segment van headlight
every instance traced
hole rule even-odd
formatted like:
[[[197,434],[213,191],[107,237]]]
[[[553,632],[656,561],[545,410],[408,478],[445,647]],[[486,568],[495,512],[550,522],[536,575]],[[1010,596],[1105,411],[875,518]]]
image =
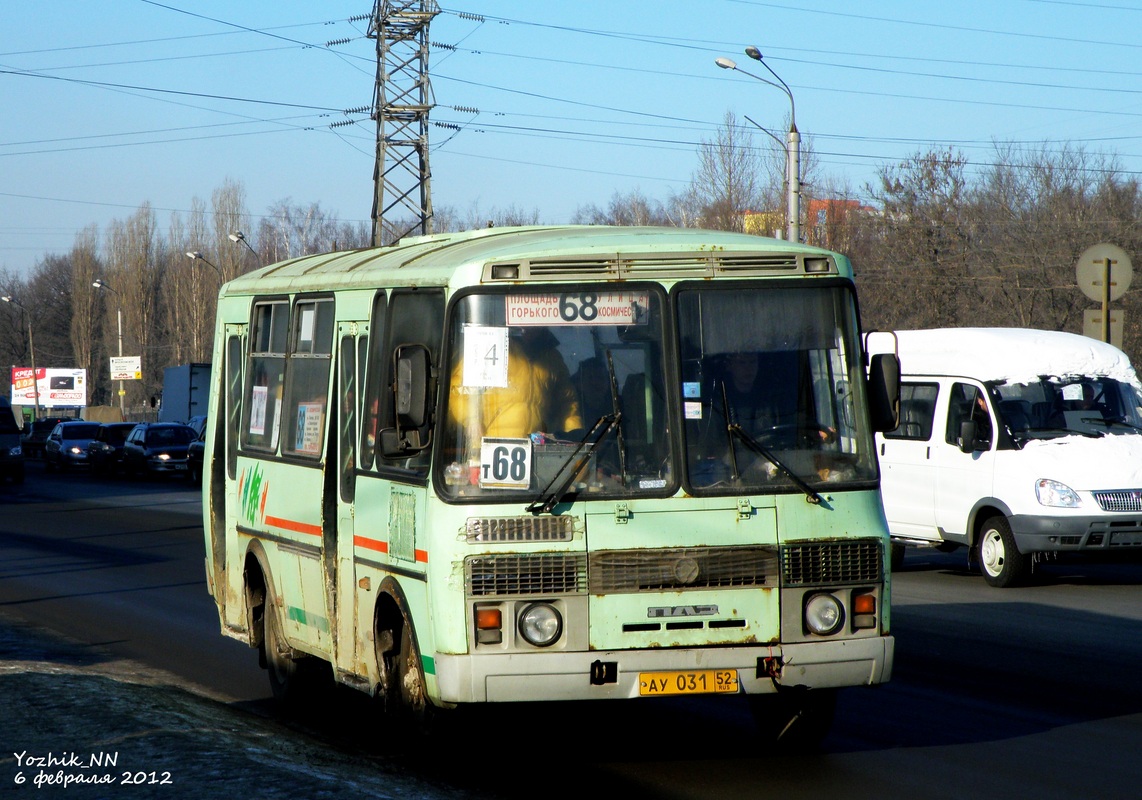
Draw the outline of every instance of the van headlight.
[[[555,607],[547,603],[533,603],[525,608],[518,617],[518,631],[525,641],[536,647],[546,647],[558,640],[562,632],[563,623],[561,615]]]
[[[840,628],[844,621],[844,610],[842,604],[835,596],[825,593],[818,593],[808,598],[804,607],[804,621],[806,629],[813,634],[824,636],[833,634]]]
[[[1057,481],[1049,479],[1038,479],[1035,484],[1036,496],[1041,505],[1051,507],[1076,508],[1081,505],[1081,501],[1077,494],[1071,488]]]

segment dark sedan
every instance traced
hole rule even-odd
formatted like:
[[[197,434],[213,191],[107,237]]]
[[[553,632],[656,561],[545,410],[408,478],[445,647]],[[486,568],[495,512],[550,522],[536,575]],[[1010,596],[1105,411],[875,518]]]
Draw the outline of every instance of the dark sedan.
[[[187,471],[187,453],[189,444],[197,437],[194,429],[180,423],[139,423],[129,434],[123,446],[123,467],[130,475],[181,473]]]
[[[196,439],[190,443],[188,450],[188,476],[191,482],[201,482],[205,447],[206,430],[205,425]]]
[[[57,468],[64,469],[88,466],[87,449],[100,427],[100,423],[83,421],[66,421],[57,424],[44,442],[43,455],[46,467],[49,471]]]
[[[112,474],[121,470],[123,466],[123,448],[126,438],[138,423],[130,422],[102,423],[88,449],[88,459],[93,475],[103,475]]]

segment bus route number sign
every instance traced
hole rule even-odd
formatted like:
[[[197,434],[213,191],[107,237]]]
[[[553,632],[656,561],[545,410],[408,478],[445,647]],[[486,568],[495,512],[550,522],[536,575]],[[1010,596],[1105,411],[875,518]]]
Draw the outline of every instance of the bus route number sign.
[[[478,485],[482,488],[491,488],[525,490],[530,487],[532,468],[532,451],[530,439],[484,438],[481,443],[481,455],[479,468]]]
[[[645,325],[648,318],[649,296],[648,292],[583,292],[579,293],[545,294],[515,294],[506,296],[506,321],[509,326],[552,325]]]

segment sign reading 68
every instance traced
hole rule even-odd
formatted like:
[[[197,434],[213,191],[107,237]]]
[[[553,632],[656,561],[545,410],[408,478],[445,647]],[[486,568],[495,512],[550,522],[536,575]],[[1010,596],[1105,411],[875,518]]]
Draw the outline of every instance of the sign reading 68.
[[[481,488],[526,489],[530,487],[532,466],[531,461],[532,451],[530,439],[484,438],[481,443],[481,453],[478,484]]]

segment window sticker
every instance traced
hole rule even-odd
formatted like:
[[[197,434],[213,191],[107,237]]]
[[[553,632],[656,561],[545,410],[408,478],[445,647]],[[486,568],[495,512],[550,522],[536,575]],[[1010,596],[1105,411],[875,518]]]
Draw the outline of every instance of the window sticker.
[[[307,402],[298,404],[298,412],[295,442],[295,451],[310,454],[319,454],[320,448],[322,422],[324,407],[324,402]]]
[[[265,434],[266,413],[268,398],[268,386],[252,386],[250,422],[250,434],[260,436]]]
[[[481,488],[516,489],[528,489],[531,483],[532,461],[531,439],[485,438],[481,442],[481,453],[478,484]]]
[[[685,419],[702,419],[702,406],[701,402],[689,401],[684,401],[684,415]]]
[[[701,395],[700,382],[683,382],[683,397],[688,398],[699,398]]]
[[[465,325],[463,331],[463,367],[462,386],[469,387],[505,388],[508,384],[508,362],[509,332],[508,327]]]

